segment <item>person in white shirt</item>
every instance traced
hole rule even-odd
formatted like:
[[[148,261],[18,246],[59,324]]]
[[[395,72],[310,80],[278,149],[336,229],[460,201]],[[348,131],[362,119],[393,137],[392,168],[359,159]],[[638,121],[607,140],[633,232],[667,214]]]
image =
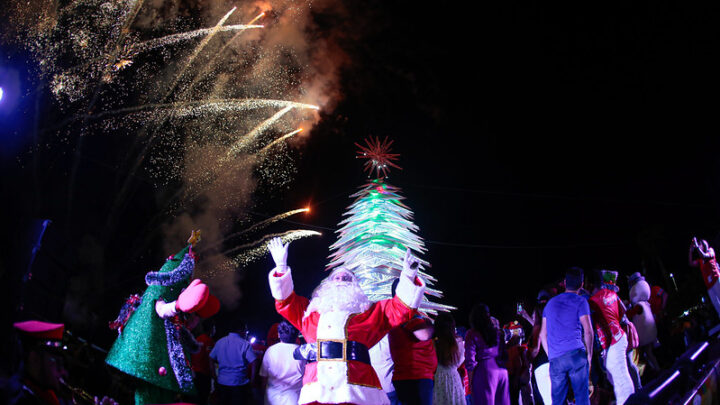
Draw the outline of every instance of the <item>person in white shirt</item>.
[[[298,404],[305,366],[305,360],[294,360],[293,353],[299,346],[296,342],[299,331],[284,319],[278,326],[278,334],[281,341],[269,347],[265,352],[260,371],[265,387],[265,405],[294,405]]]
[[[391,405],[399,405],[400,403],[397,397],[392,381],[394,364],[391,356],[388,335],[386,335],[383,339],[370,349],[369,352],[371,363],[379,379],[384,392],[386,393],[390,401]]]

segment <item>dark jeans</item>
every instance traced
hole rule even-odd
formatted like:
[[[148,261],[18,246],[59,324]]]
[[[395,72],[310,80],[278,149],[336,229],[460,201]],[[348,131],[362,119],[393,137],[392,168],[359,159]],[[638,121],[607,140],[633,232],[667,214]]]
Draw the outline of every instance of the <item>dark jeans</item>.
[[[397,395],[395,391],[391,392],[386,394],[390,402],[390,405],[402,405],[400,401],[398,399]]]
[[[217,384],[216,388],[220,405],[239,405],[252,404],[251,399],[250,384],[239,386],[228,386]]]
[[[432,405],[433,399],[433,379],[418,379],[416,380],[394,380],[393,384],[395,388],[398,400],[405,405]]]
[[[550,370],[552,403],[557,404],[561,404],[565,403],[568,391],[568,383],[572,385],[576,405],[590,405],[588,384],[589,378],[589,371],[587,359],[587,355],[584,349],[577,349],[550,360]]]

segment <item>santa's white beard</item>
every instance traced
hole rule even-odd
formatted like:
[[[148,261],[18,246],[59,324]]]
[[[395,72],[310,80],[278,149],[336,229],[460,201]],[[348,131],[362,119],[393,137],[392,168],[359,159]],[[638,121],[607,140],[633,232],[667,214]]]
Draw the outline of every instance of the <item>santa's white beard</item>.
[[[304,318],[308,316],[313,312],[317,312],[321,314],[333,311],[338,311],[352,313],[361,313],[367,310],[371,304],[369,300],[357,283],[343,282],[327,282],[322,284],[314,291],[310,302],[304,315]]]

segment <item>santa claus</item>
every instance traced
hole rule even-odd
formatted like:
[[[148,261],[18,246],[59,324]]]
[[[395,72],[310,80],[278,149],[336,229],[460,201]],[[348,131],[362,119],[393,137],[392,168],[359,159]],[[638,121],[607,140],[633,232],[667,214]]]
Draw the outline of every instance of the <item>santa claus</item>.
[[[277,266],[268,274],[271,292],[276,301],[276,311],[301,331],[308,344],[300,347],[294,354],[307,360],[299,404],[389,404],[388,399],[371,364],[368,349],[381,340],[390,329],[411,319],[423,297],[425,282],[417,276],[419,261],[407,250],[395,298],[371,303],[361,289],[355,275],[347,269],[338,268],[314,290],[311,301],[294,293],[291,270],[287,265],[288,245],[277,238],[269,242],[269,250]]]

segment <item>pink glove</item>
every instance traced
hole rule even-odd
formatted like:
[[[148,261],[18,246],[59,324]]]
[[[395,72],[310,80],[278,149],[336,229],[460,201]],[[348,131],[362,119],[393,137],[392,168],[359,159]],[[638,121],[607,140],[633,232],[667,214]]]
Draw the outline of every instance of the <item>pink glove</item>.
[[[179,296],[176,302],[176,309],[183,312],[190,313],[194,312],[203,307],[207,300],[209,295],[209,288],[198,279],[194,279],[190,284]]]

